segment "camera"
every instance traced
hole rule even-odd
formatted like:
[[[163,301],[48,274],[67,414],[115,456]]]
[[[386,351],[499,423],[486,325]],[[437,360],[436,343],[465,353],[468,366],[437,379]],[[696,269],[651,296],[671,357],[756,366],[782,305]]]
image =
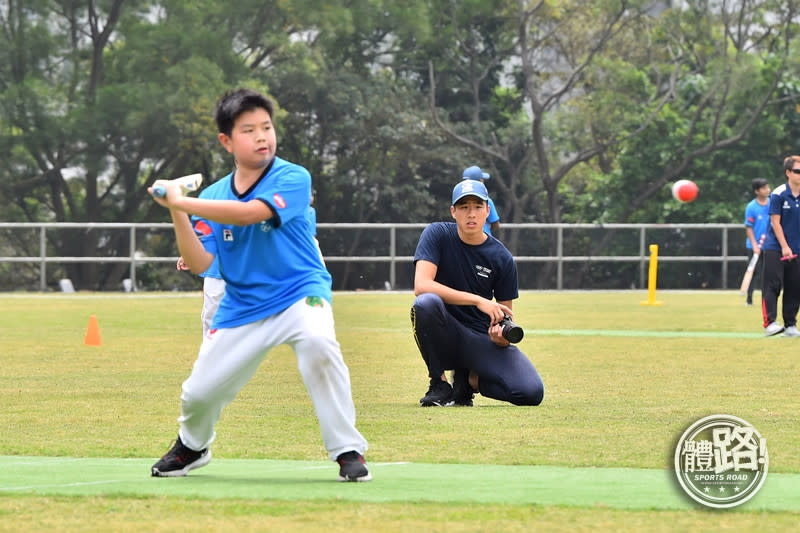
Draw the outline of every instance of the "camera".
[[[511,318],[507,315],[505,315],[502,321],[498,322],[502,329],[502,336],[511,343],[517,343],[521,341],[524,335],[524,331],[520,326],[513,322]]]

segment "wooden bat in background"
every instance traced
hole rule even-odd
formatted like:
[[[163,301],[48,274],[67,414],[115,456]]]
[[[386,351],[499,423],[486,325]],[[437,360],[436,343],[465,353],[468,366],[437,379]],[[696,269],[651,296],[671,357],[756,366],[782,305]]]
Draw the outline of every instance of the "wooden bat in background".
[[[743,278],[740,288],[740,294],[746,294],[750,286],[759,257],[761,253],[754,253],[749,263]],[[765,234],[763,234],[759,240],[759,249],[763,243],[765,238]]]

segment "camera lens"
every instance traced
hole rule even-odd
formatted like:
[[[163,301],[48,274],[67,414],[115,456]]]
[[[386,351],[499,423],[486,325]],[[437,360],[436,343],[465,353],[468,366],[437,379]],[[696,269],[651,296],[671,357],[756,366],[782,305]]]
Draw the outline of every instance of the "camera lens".
[[[524,335],[524,332],[522,328],[513,322],[510,318],[506,317],[501,323],[502,329],[502,333],[503,337],[511,343],[517,343],[521,341]]]

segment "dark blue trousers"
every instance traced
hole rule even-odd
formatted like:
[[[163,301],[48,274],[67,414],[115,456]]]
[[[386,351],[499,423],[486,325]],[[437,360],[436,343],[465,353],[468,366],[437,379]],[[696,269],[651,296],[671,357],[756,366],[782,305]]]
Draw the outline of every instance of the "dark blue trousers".
[[[431,292],[416,297],[411,312],[412,327],[417,344],[428,369],[429,377],[438,379],[445,370],[468,369],[479,375],[479,392],[483,396],[520,405],[538,405],[543,401],[544,388],[542,380],[531,361],[514,345],[499,347],[492,342],[487,332],[477,333],[458,322],[447,310],[441,298]]]
[[[762,255],[764,259],[762,302],[763,326],[766,327],[770,323],[776,321],[778,313],[778,301],[782,290],[783,293],[781,314],[785,327],[797,325],[797,315],[800,308],[800,257],[789,261],[781,261],[781,251],[773,250],[763,250]]]

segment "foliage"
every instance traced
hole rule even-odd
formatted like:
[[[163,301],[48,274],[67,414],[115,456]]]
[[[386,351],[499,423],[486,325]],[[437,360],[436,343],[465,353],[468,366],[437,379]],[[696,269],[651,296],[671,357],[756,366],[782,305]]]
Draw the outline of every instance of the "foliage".
[[[200,171],[211,180],[230,172],[231,160],[216,142],[212,111],[223,90],[246,85],[263,91],[276,100],[280,155],[309,167],[315,182],[319,222],[423,222],[446,218],[449,192],[465,167],[476,163],[492,174],[489,188],[504,222],[738,221],[753,176],[776,176],[783,156],[796,151],[800,130],[797,45],[792,33],[798,14],[797,0],[727,3],[691,0],[669,8],[644,0],[521,2],[509,0],[361,0],[333,1],[241,0],[234,8],[209,0],[110,0],[103,2],[3,2],[0,25],[0,207],[8,221],[168,221],[168,214],[149,199],[145,189],[152,181]],[[65,265],[65,275],[85,287],[116,287],[125,274],[123,265]],[[50,242],[59,255],[80,255],[100,249],[107,256],[128,254],[126,237],[102,240],[91,234],[84,240]],[[700,199],[688,207],[669,201],[668,186],[678,178],[694,179],[701,187]],[[348,254],[368,254],[370,242],[355,234]],[[519,245],[510,234],[507,243],[513,250]]]

